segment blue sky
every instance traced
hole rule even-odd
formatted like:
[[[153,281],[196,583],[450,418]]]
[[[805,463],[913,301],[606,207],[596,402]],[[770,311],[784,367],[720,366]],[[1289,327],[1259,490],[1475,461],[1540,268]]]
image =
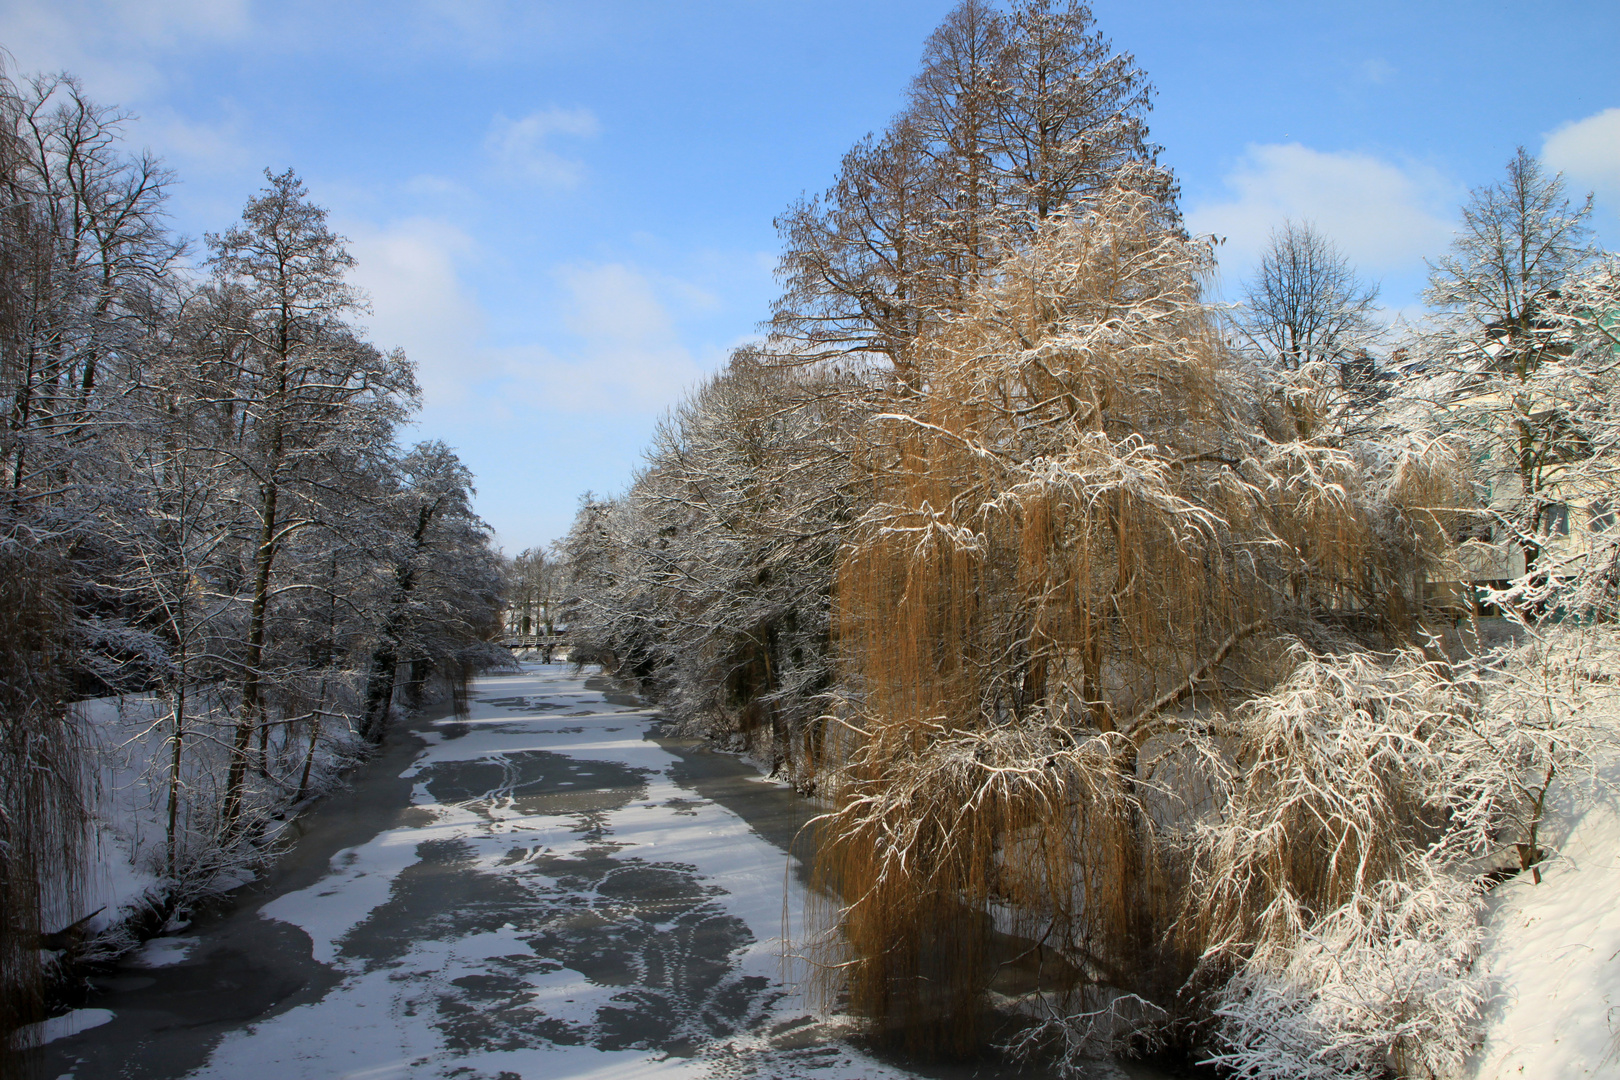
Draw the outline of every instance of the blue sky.
[[[403,346],[419,365],[427,399],[415,437],[441,438],[457,448],[479,479],[479,507],[510,554],[563,533],[581,491],[616,492],[626,486],[658,415],[756,329],[774,295],[775,217],[799,193],[825,188],[849,144],[896,112],[926,36],[951,6],[947,0],[501,2],[497,0],[393,0],[387,3],[226,0],[6,0],[0,7],[0,39],[21,72],[66,69],[82,77],[93,96],[132,111],[131,141],[159,152],[180,176],[170,207],[176,228],[193,237],[226,227],[262,183],[262,168],[294,166],[352,244],[378,344]],[[1117,48],[1134,53],[1158,89],[1151,131],[1180,177],[1189,224],[1224,237],[1222,280],[1233,293],[1270,229],[1286,216],[1313,219],[1383,291],[1391,310],[1417,311],[1425,260],[1441,253],[1468,188],[1495,181],[1518,144],[1544,156],[1599,201],[1598,228],[1612,247],[1620,236],[1619,4],[1605,2],[1198,3],[1098,0],[1093,11]]]

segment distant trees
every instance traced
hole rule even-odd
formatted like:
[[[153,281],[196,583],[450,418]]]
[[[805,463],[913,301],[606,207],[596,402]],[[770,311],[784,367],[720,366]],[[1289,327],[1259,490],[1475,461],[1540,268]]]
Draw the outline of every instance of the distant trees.
[[[784,771],[804,779],[802,745],[832,680],[830,594],[840,543],[862,504],[861,484],[847,471],[861,422],[874,410],[878,380],[866,371],[780,369],[744,350],[659,426],[647,465],[623,499],[585,501],[570,533],[560,546],[577,600],[567,615],[575,658],[595,658],[659,696],[676,718],[728,738],[735,731]]]
[[[525,635],[554,633],[557,625],[557,615],[562,598],[564,567],[556,558],[549,556],[543,548],[535,547],[525,550],[513,558],[507,568],[506,597],[512,620],[506,631]]]
[[[1238,322],[1248,339],[1268,361],[1284,369],[1297,370],[1312,364],[1330,364],[1349,383],[1353,366],[1378,336],[1381,327],[1374,313],[1379,287],[1362,282],[1333,242],[1308,223],[1285,222],[1275,229],[1247,286]]]
[[[496,622],[503,584],[498,556],[489,547],[489,529],[472,510],[473,476],[443,442],[419,443],[393,465],[377,509],[381,518],[369,540],[382,546],[373,557],[390,573],[375,600],[377,625],[358,730],[363,737],[379,742],[385,730],[400,663],[409,665],[408,691],[418,703],[429,672],[439,671],[459,682],[473,671],[505,661],[505,650],[488,642],[500,629]]]

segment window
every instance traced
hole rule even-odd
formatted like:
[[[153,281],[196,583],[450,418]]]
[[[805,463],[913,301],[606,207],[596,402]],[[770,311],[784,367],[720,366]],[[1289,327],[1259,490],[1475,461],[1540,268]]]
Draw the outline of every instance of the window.
[[[1542,519],[1547,535],[1567,536],[1569,532],[1568,513],[1568,505],[1564,503],[1553,503],[1542,507]]]
[[[1595,501],[1590,508],[1589,531],[1594,532],[1601,532],[1613,527],[1616,523],[1617,518],[1615,509],[1609,499]]]

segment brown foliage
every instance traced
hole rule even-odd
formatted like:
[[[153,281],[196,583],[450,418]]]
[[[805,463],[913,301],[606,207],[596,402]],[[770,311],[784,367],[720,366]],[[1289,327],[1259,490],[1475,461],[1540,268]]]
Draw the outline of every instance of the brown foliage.
[[[0,538],[0,1039],[0,1077],[25,1076],[15,1043],[17,1027],[42,1019],[43,976],[40,947],[44,916],[78,911],[72,904],[83,869],[81,855],[85,839],[83,751],[68,711],[64,673],[69,669],[68,623],[71,614],[65,565],[57,553],[34,542],[25,531]]]
[[[961,1047],[974,1038],[970,1019],[992,974],[995,928],[1033,940],[1060,961],[1058,1013],[1093,1015],[1105,1040],[1130,1036],[1122,999],[1167,1011],[1197,958],[1169,934],[1185,896],[1186,868],[1160,830],[1192,820],[1197,777],[1222,751],[1190,701],[1223,704],[1222,671],[1243,661],[1245,642],[1259,630],[1328,611],[1405,605],[1424,539],[1408,528],[1403,545],[1378,540],[1389,515],[1374,512],[1356,460],[1343,450],[1302,442],[1272,443],[1199,292],[1209,253],[1174,227],[1145,179],[1116,189],[1091,212],[1044,223],[1029,246],[1008,257],[962,315],[923,335],[916,348],[920,392],[872,423],[857,462],[874,499],[837,576],[838,630],[846,695],[822,742],[822,787],[836,802],[821,823],[820,878],[838,898],[830,914],[844,938],[826,970],[846,981],[855,1007],[933,1042],[944,1031]],[[1270,681],[1265,662],[1249,662],[1257,678]]]

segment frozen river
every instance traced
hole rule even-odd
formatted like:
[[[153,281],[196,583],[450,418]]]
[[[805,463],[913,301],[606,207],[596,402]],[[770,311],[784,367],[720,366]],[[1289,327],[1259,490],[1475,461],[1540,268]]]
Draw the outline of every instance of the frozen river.
[[[912,1067],[871,1057],[846,1041],[847,1026],[810,1011],[784,961],[784,916],[801,911],[802,868],[789,849],[811,807],[734,757],[655,737],[656,713],[561,665],[529,665],[520,674],[483,676],[471,688],[468,716],[418,721],[395,735],[348,789],[307,815],[294,850],[227,910],[176,936],[158,939],[104,979],[83,1017],[101,1024],[47,1046],[45,1078],[298,1078],[510,1080],[521,1078],[986,1076],[998,1069]]]

